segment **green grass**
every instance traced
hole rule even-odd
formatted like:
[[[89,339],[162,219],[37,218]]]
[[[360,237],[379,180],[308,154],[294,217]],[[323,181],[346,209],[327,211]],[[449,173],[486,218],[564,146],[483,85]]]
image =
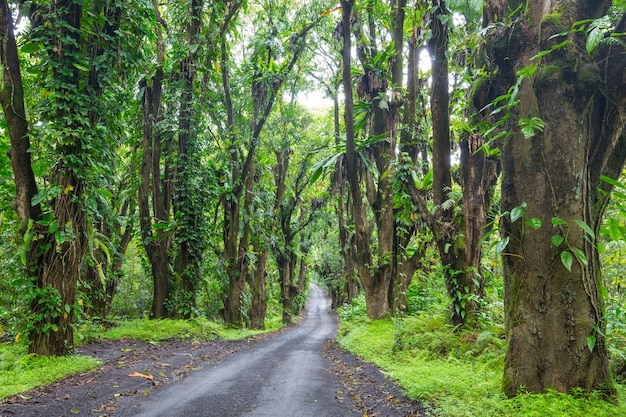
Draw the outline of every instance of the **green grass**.
[[[92,370],[102,363],[95,358],[78,355],[59,357],[40,357],[26,354],[26,346],[0,345],[0,382],[0,399],[23,392],[36,387],[49,384],[68,375]]]
[[[389,376],[398,382],[410,397],[434,405],[437,417],[545,417],[603,417],[626,416],[626,393],[623,386],[619,386],[619,406],[602,401],[597,395],[569,395],[553,392],[541,395],[525,394],[509,400],[502,394],[501,385],[503,366],[504,344],[498,336],[499,329],[477,333],[455,332],[440,315],[422,316],[391,320],[371,321],[360,316],[341,324],[338,339],[341,346],[368,361],[377,364]]]
[[[84,323],[77,332],[77,344],[103,339],[116,340],[130,338],[155,343],[170,339],[215,340],[239,340],[253,335],[276,330],[282,327],[281,317],[276,317],[266,322],[266,331],[254,331],[247,329],[228,328],[214,322],[200,318],[188,320],[156,320],[140,319],[117,322],[114,327],[107,329],[100,325]],[[36,387],[49,384],[69,375],[87,371],[97,368],[101,362],[96,358],[78,355],[62,357],[39,357],[27,354],[26,346],[13,344],[0,344],[0,400]]]
[[[216,340],[239,340],[254,335],[277,330],[282,327],[281,317],[276,317],[270,320],[266,320],[266,330],[257,330],[230,328],[203,318],[194,318],[189,320],[177,319],[162,319],[154,320],[146,319],[120,320],[115,322],[113,327],[106,329],[102,325],[84,324],[78,332],[77,344],[91,342],[101,339],[118,340],[127,338],[151,342],[158,342],[171,339]]]

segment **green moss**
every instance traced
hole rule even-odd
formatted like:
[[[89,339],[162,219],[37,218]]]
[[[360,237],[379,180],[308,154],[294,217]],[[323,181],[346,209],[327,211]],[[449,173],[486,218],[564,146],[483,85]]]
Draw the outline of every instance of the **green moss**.
[[[544,87],[545,85],[558,80],[561,78],[562,70],[561,66],[555,65],[548,65],[538,69],[535,74],[534,85],[536,89]]]
[[[550,14],[545,15],[542,19],[539,26],[539,42],[542,50],[549,50],[554,45],[559,43],[564,39],[550,38],[554,35],[565,32],[569,29],[563,22],[562,15],[560,12],[555,12]]]

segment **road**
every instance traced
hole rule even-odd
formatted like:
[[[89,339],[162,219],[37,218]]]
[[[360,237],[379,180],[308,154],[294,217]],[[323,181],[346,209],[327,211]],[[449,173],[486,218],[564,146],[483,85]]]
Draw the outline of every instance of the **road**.
[[[177,382],[155,390],[138,402],[135,414],[122,414],[139,417],[213,417],[233,417],[237,416],[256,417],[268,416],[275,417],[333,417],[362,415],[349,409],[348,405],[338,403],[335,398],[337,389],[329,372],[330,364],[321,352],[326,340],[333,338],[336,331],[336,323],[330,312],[330,304],[321,288],[312,284],[303,322],[285,333],[249,349],[233,355],[218,365],[200,370]]]

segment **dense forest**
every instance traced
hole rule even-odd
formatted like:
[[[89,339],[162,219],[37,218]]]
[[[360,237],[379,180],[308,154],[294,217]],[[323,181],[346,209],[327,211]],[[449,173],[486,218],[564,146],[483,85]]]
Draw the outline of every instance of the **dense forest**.
[[[626,7],[623,0],[564,1],[534,0],[361,0],[176,0],[0,0],[0,56],[2,63],[0,146],[0,247],[0,335],[5,343],[27,343],[30,354],[58,357],[72,352],[82,324],[147,316],[153,319],[206,317],[236,328],[263,329],[271,317],[290,325],[305,303],[309,280],[327,287],[335,307],[362,305],[369,320],[413,316],[443,303],[448,324],[455,329],[502,328],[493,335],[506,342],[502,387],[509,398],[524,392],[599,392],[609,401],[617,396],[617,383],[626,377],[626,304],[624,272],[626,241],[626,182],[622,176],[626,154]]]

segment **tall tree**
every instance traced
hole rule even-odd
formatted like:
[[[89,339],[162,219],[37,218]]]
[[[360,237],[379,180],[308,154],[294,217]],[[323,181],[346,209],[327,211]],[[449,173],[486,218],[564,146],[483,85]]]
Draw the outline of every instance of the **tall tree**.
[[[503,176],[502,185],[502,209],[517,214],[504,219],[501,230],[509,243],[503,255],[507,346],[504,377],[504,392],[511,396],[523,390],[539,393],[549,388],[567,392],[577,387],[587,391],[598,389],[610,395],[614,393],[608,364],[599,262],[596,239],[611,185],[601,180],[602,176],[616,178],[622,171],[626,155],[626,137],[625,130],[626,80],[623,76],[626,62],[623,45],[606,35],[623,33],[626,28],[626,13],[619,10],[613,24],[607,25],[598,19],[605,15],[611,5],[611,0],[563,3],[539,0],[505,2],[489,0],[486,5],[488,57],[496,66],[491,87],[509,98],[510,110],[516,103],[509,126],[510,132],[502,149]],[[525,218],[514,221],[522,212],[525,206]]]
[[[29,352],[45,355],[63,355],[73,348],[73,321],[78,308],[75,302],[76,288],[88,245],[97,179],[111,161],[112,136],[106,124],[110,117],[115,118],[115,112],[103,105],[103,93],[111,87],[117,70],[125,71],[124,64],[128,60],[120,60],[119,52],[131,39],[121,39],[120,32],[128,30],[128,16],[120,5],[97,1],[82,3],[58,0],[44,5],[33,4],[30,10],[31,29],[27,51],[33,56],[30,62],[39,82],[35,85],[42,90],[33,113],[39,120],[35,126],[42,141],[52,150],[47,159],[51,164],[45,186],[36,194],[33,171],[26,153],[32,151],[26,138],[28,126],[23,103],[23,91],[11,19],[7,2],[0,4],[3,17],[3,55],[4,77],[2,102],[10,131],[17,189],[16,209],[22,222],[27,221],[25,240],[28,246],[27,273],[33,284],[29,333]],[[19,123],[10,122],[15,116],[20,119]]]
[[[165,305],[171,294],[171,268],[172,262],[170,250],[172,242],[172,232],[170,228],[174,163],[172,137],[165,137],[162,125],[164,115],[163,104],[165,47],[163,37],[164,24],[157,3],[153,0],[153,7],[155,19],[156,57],[156,67],[153,74],[142,81],[140,86],[143,90],[142,103],[143,136],[142,141],[143,152],[140,170],[140,182],[138,192],[139,219],[143,245],[150,262],[153,281],[153,299],[151,311],[151,318],[171,317],[172,311]]]
[[[404,24],[406,1],[390,1],[388,9],[389,33],[385,34],[392,40],[384,47],[378,47],[378,39],[387,37],[379,34],[376,22],[377,17],[374,1],[365,5],[364,21],[357,25],[353,24],[360,15],[352,12],[354,2],[342,2],[342,22],[338,32],[343,35],[343,78],[346,103],[344,116],[346,129],[346,174],[348,178],[354,219],[359,276],[365,294],[368,317],[375,319],[390,315],[389,292],[396,271],[394,259],[395,224],[393,183],[395,166],[396,142],[400,111],[402,105]],[[354,112],[353,98],[349,97],[354,91],[347,84],[352,82],[352,76],[345,68],[352,68],[350,50],[352,43],[351,35],[353,31],[357,40],[357,54],[364,71],[359,77],[357,91],[360,99],[369,109],[371,115],[368,132],[370,145],[367,154],[376,170],[376,174],[366,171],[358,173],[354,116],[347,113]],[[368,211],[361,193],[359,175],[363,175],[366,186],[366,199],[373,213],[376,227],[377,255],[374,263],[373,249],[369,246],[372,238],[368,224]]]
[[[246,70],[251,71],[249,96],[250,114],[236,114],[235,101],[232,92],[235,87],[231,78],[231,69],[236,62],[224,35],[221,40],[221,56],[220,67],[227,120],[226,132],[230,162],[228,169],[228,185],[222,200],[224,220],[224,230],[223,257],[228,279],[228,288],[223,298],[224,306],[224,318],[227,323],[239,326],[243,325],[242,305],[241,300],[249,274],[249,261],[250,223],[245,221],[250,212],[254,189],[255,158],[261,141],[261,134],[286,78],[290,75],[306,46],[306,36],[320,19],[319,14],[312,20],[308,20],[308,9],[299,10],[296,14],[298,23],[287,32],[281,29],[287,24],[283,20],[291,11],[287,8],[287,4],[277,2],[268,4],[269,9],[274,11],[263,16],[267,20],[264,31],[257,31],[255,41],[251,43],[251,67]],[[245,143],[246,153],[242,148],[241,143]],[[240,125],[249,127],[241,130]]]

